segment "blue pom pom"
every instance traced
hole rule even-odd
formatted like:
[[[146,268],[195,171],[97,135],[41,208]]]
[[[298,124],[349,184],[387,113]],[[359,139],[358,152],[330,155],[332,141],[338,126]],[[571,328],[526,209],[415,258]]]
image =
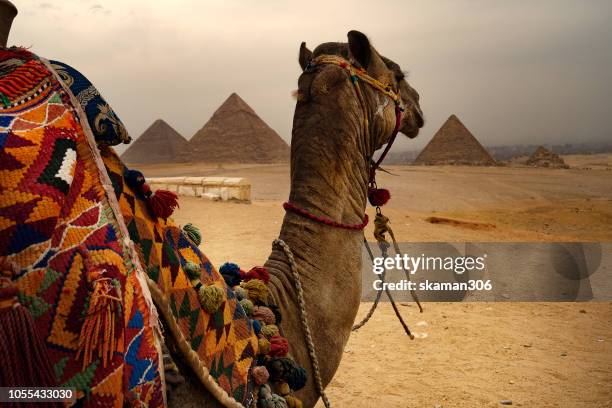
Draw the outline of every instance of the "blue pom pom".
[[[237,264],[229,262],[227,262],[222,265],[221,266],[219,270],[221,274],[228,274],[239,273],[240,269],[240,268]]]
[[[261,331],[261,324],[258,320],[254,320],[252,321],[253,329],[256,335],[259,335]]]
[[[140,187],[145,183],[145,179],[144,175],[140,171],[131,169],[133,170],[126,170],[124,177],[125,181],[132,190],[136,191],[140,191]]]
[[[228,286],[233,287],[239,285],[242,280],[240,272],[240,267],[234,263],[226,262],[220,267],[219,271],[223,277],[225,281]]]

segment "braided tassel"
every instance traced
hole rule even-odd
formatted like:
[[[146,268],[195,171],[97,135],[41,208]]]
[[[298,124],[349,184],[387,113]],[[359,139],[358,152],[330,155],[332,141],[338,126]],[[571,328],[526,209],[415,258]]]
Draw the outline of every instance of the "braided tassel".
[[[80,333],[77,358],[83,358],[83,370],[94,361],[95,357],[101,358],[103,367],[107,365],[118,346],[118,341],[115,337],[115,332],[117,317],[121,310],[121,294],[118,280],[105,276],[106,270],[98,268],[89,272],[89,277],[93,290],[90,297],[86,318]]]

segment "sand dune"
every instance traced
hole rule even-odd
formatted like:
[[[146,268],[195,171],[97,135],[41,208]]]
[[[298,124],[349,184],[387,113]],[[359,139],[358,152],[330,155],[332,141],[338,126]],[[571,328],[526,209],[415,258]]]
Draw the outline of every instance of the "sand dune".
[[[513,400],[513,406],[532,407],[612,407],[612,303],[427,303],[424,314],[418,314],[414,305],[401,306],[402,313],[418,336],[413,342],[404,335],[388,304],[383,304],[366,327],[351,336],[340,369],[327,390],[335,407],[497,407],[502,399]],[[380,174],[378,184],[391,190],[392,198],[386,210],[399,241],[516,241],[612,241],[612,172],[604,168],[558,170],[529,168],[427,167],[391,166],[388,170],[397,175]],[[204,241],[201,247],[217,266],[230,259],[246,267],[263,263],[278,232],[284,212],[281,207],[289,192],[288,166],[284,165],[211,165],[160,165],[141,168],[147,176],[194,175],[245,176],[252,180],[253,204],[210,202],[194,198],[181,198],[181,207],[174,218],[181,224],[192,222],[202,227]],[[366,314],[369,304],[363,302],[357,318]],[[429,217],[436,217],[447,221],[431,224]],[[570,159],[568,163],[584,163],[584,158]],[[610,162],[609,158],[598,157],[597,162]],[[365,234],[371,238],[372,230],[370,225]]]

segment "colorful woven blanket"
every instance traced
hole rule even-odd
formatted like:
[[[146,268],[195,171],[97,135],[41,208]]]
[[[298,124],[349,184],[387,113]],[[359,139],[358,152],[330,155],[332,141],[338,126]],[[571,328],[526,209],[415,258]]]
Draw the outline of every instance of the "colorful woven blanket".
[[[89,406],[164,405],[163,378],[160,354],[160,333],[154,300],[164,320],[167,336],[171,334],[201,382],[227,406],[249,405],[253,399],[249,375],[258,344],[249,320],[222,278],[186,233],[167,220],[154,217],[145,199],[125,182],[126,168],[109,146],[130,140],[121,122],[86,78],[65,64],[45,61],[22,49],[0,49],[0,256],[12,265],[20,303],[27,307],[45,347],[57,384],[76,388],[83,404]],[[201,291],[213,288],[218,297],[214,309],[205,310]]]

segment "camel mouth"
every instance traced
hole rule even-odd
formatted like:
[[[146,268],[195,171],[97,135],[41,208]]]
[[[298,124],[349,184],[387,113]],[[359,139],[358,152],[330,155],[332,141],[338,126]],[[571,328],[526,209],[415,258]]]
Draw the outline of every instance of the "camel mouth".
[[[402,131],[401,133],[408,137],[408,138],[413,139],[417,137],[420,129],[414,129],[410,131]]]

